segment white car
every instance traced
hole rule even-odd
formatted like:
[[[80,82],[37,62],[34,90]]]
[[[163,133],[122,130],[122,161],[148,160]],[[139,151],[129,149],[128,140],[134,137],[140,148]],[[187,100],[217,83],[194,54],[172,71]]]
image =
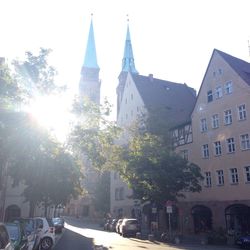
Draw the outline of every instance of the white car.
[[[2,223],[0,223],[0,249],[3,250],[14,250],[14,247],[11,242],[6,226]]]
[[[55,229],[53,226],[52,222],[48,219],[44,217],[35,217],[36,225],[38,233],[38,238],[40,249],[45,250],[51,249],[52,247],[55,243]]]

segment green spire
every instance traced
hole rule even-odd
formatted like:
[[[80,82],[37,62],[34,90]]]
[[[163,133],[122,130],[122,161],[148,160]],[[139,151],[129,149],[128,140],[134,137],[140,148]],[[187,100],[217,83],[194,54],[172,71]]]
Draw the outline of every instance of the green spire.
[[[130,72],[134,74],[138,74],[138,72],[135,67],[133,53],[133,51],[130,36],[129,24],[128,23],[127,28],[126,40],[125,42],[124,55],[122,61],[122,72]]]
[[[89,68],[99,68],[97,61],[96,51],[94,35],[93,24],[92,17],[91,20],[89,32],[88,40],[86,49],[84,62],[83,66]]]

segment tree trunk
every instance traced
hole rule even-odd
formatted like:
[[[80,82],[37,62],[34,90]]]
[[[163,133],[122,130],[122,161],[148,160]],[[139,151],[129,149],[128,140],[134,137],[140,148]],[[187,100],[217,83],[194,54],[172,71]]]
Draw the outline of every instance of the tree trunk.
[[[35,202],[34,201],[30,201],[29,217],[31,218],[34,217],[35,207]]]

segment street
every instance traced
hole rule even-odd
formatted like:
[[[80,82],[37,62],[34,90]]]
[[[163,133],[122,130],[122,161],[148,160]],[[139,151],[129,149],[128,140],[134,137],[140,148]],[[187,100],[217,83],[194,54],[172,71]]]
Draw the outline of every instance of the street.
[[[65,230],[58,241],[54,249],[55,250],[106,250],[110,249],[121,250],[135,250],[139,249],[162,250],[175,250],[179,249],[186,250],[215,250],[238,249],[234,248],[215,246],[211,246],[191,245],[187,246],[181,245],[169,245],[164,243],[158,242],[151,242],[147,240],[142,240],[134,238],[124,238],[116,233],[103,231],[102,229],[95,225],[84,225],[84,223],[79,220],[72,220],[68,221],[66,220]]]

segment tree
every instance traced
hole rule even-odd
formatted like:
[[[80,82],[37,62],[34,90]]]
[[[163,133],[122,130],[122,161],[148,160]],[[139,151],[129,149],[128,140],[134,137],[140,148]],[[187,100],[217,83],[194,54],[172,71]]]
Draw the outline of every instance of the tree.
[[[7,174],[12,177],[14,186],[21,182],[26,185],[24,192],[26,200],[30,202],[31,208],[30,212],[32,216],[36,204],[43,203],[46,207],[51,204],[65,204],[70,197],[78,195],[81,191],[80,183],[81,177],[79,166],[71,155],[51,137],[49,133],[45,129],[38,125],[34,119],[27,113],[15,110],[17,101],[27,104],[38,96],[56,93],[65,88],[55,85],[56,70],[48,64],[47,60],[50,50],[41,48],[37,57],[30,52],[26,52],[26,60],[22,61],[15,60],[13,63],[15,68],[15,74],[13,77],[8,70],[1,65],[1,78],[0,95],[5,97],[4,103],[1,98],[0,126],[1,168],[8,164],[8,170],[5,166],[5,179]]]
[[[177,200],[178,197],[184,197],[186,192],[197,192],[201,191],[200,181],[203,178],[197,165],[190,163],[172,151],[168,150],[170,149],[160,137],[147,133],[135,135],[129,142],[128,145],[120,148],[118,159],[119,159],[118,169],[122,178],[127,182],[129,186],[133,191],[133,198],[142,200],[143,201],[153,201],[159,204],[163,204],[167,200]]]
[[[36,98],[37,96],[50,95],[56,93],[60,91],[65,90],[65,86],[60,86],[55,83],[55,77],[57,76],[57,72],[55,68],[48,64],[48,57],[52,50],[50,49],[40,48],[38,55],[34,55],[32,52],[28,51],[25,54],[27,59],[23,61],[21,60],[14,60],[13,63],[15,71],[15,77],[19,85],[19,87],[22,91],[24,99],[28,102],[32,99]]]

